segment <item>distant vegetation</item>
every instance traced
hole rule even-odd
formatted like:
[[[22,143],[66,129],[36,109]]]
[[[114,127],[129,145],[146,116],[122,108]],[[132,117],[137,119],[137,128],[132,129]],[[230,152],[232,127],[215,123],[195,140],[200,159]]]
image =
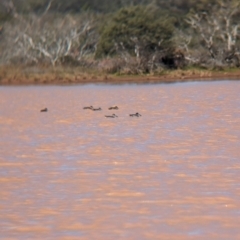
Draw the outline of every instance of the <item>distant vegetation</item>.
[[[104,0],[100,1],[94,0],[0,0],[0,65],[40,66],[39,67],[64,65],[80,67],[108,73],[133,74],[150,73],[159,73],[165,69],[186,68],[193,67],[211,69],[238,68],[240,64],[240,0],[201,0],[197,1],[193,0]]]

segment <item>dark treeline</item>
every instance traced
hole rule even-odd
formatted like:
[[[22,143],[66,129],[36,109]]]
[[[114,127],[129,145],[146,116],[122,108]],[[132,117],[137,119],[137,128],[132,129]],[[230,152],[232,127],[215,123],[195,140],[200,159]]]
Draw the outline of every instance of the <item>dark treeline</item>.
[[[0,0],[0,64],[7,64],[46,65],[50,63],[54,66],[58,64],[66,64],[96,68],[109,72],[132,73],[130,74],[156,72],[166,68],[181,68],[192,66],[208,68],[240,67],[240,4],[238,0],[227,1],[223,0],[105,0]]]

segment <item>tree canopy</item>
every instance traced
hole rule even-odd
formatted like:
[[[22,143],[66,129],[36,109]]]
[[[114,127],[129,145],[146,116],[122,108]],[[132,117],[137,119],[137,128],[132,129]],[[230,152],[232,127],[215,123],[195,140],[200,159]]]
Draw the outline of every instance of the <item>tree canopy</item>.
[[[123,8],[118,11],[110,18],[108,20],[103,29],[101,33],[101,37],[98,45],[97,56],[108,55],[112,55],[118,51],[118,49],[125,50],[137,54],[136,51],[144,49],[145,52],[152,52],[158,50],[172,47],[173,25],[171,19],[157,9],[150,5],[151,6],[146,7],[142,5],[137,5],[139,6],[134,6]]]

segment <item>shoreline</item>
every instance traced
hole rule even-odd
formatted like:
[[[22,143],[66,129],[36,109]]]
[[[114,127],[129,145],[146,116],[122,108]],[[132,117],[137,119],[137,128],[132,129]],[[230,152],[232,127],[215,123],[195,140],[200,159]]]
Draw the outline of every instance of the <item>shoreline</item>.
[[[166,71],[158,75],[119,75],[100,73],[90,73],[83,70],[77,69],[66,68],[60,69],[34,69],[34,71],[29,71],[10,68],[3,69],[1,66],[0,71],[0,86],[44,85],[64,85],[87,84],[137,84],[160,83],[165,83],[196,82],[194,81],[203,82],[211,81],[230,80],[240,80],[240,69],[224,70],[220,71],[200,70],[196,69],[188,70],[176,70]]]

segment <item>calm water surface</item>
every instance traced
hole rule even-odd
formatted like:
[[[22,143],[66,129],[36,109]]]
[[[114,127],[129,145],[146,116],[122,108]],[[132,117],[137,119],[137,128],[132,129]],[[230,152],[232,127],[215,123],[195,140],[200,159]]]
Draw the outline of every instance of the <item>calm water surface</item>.
[[[132,239],[136,240],[169,239],[240,239],[240,80],[202,83],[186,83],[166,85],[125,85],[113,86],[105,85],[26,87],[0,87],[0,240],[50,239],[71,240],[79,239],[94,240]],[[97,112],[82,109],[86,105],[100,106],[104,110]],[[128,113],[141,112],[142,118],[129,118]],[[115,112],[119,117],[115,119],[107,119],[103,115]],[[110,111],[106,108],[117,104],[120,110]],[[47,107],[49,111],[41,114],[40,109]]]

